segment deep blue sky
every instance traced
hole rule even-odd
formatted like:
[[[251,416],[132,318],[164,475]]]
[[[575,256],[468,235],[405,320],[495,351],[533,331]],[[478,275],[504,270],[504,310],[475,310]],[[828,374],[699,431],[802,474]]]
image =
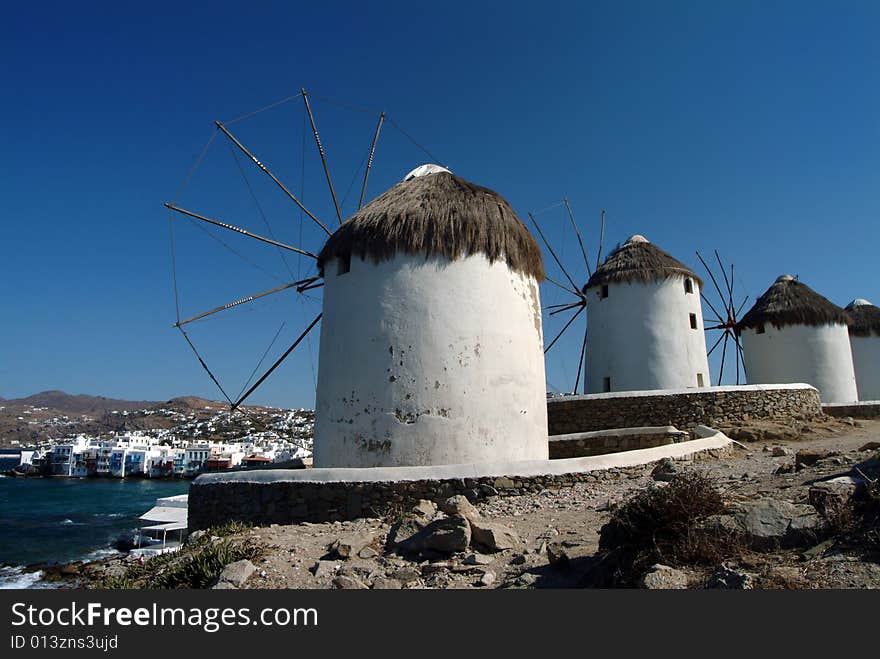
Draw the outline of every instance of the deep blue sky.
[[[694,251],[716,248],[737,267],[737,294],[757,297],[782,272],[791,272],[840,305],[857,296],[880,301],[876,271],[880,177],[880,7],[877,3],[694,2],[484,3],[216,3],[20,3],[6,7],[0,27],[0,152],[4,301],[0,318],[0,397],[16,397],[51,388],[135,399],[163,399],[182,394],[218,395],[172,324],[175,314],[170,271],[168,217],[161,203],[172,198],[217,119],[229,120],[307,87],[312,93],[368,109],[384,109],[424,147],[460,175],[500,191],[522,215],[554,204],[567,194],[592,251],[596,249],[599,208],[608,208],[607,248],[638,232],[694,267]],[[252,268],[185,221],[176,220],[182,314],[187,315],[274,285],[288,275],[275,250],[217,233],[267,271]],[[318,310],[320,303],[282,296],[194,327],[193,338],[236,394],[284,319],[288,321],[263,366],[268,365]],[[302,161],[302,103],[297,100],[231,127],[330,223],[333,219],[312,142]],[[179,203],[266,233],[225,142],[218,138]],[[314,106],[341,197],[355,180],[345,208],[350,213],[359,187],[357,172],[376,118],[315,99]],[[281,406],[313,405],[316,342],[282,367],[252,401]],[[305,226],[276,190],[244,162],[254,192],[278,238],[318,251],[321,235]],[[367,197],[374,197],[428,158],[389,126],[385,126]],[[555,388],[571,387],[580,340],[575,331],[549,364],[548,379]],[[538,216],[579,278],[585,277],[560,208]],[[289,259],[292,274],[307,271],[310,264]],[[549,288],[544,303],[558,301]]]

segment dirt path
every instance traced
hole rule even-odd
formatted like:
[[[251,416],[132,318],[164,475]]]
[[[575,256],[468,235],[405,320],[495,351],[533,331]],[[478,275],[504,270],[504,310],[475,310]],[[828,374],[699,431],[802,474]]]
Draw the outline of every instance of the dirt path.
[[[590,558],[598,548],[599,530],[609,517],[609,508],[653,483],[649,468],[639,477],[612,479],[518,497],[494,497],[475,505],[482,517],[513,529],[520,539],[513,548],[493,554],[459,553],[443,560],[414,562],[383,550],[393,520],[372,519],[321,524],[303,524],[252,529],[239,535],[257,543],[265,552],[256,562],[257,571],[243,586],[249,588],[322,588],[345,587],[408,588],[568,587],[580,584]],[[709,476],[730,502],[768,497],[806,504],[809,485],[816,479],[846,471],[872,454],[858,449],[870,441],[880,441],[880,421],[857,422],[854,426],[836,420],[817,424],[797,441],[761,441],[744,445],[729,459],[693,462],[679,468],[691,468]],[[795,551],[762,554],[757,560],[742,567],[763,574],[762,585],[804,588],[849,588],[880,587],[880,565],[839,553],[804,562]],[[805,448],[837,453],[801,471],[775,474],[781,466],[794,465],[794,453]],[[338,540],[354,537],[373,541],[352,558],[332,560],[329,548]],[[562,570],[549,566],[547,544],[562,548],[568,558],[568,569]],[[695,585],[706,575],[693,574]]]

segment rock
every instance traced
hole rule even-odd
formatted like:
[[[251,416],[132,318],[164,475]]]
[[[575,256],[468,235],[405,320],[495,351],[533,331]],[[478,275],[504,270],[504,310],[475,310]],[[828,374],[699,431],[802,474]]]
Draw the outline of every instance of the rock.
[[[514,483],[510,478],[506,477],[499,477],[494,482],[494,487],[496,490],[507,489],[512,489],[515,487]]]
[[[347,559],[357,555],[360,551],[369,546],[374,542],[375,539],[372,533],[362,533],[344,537],[337,540],[330,546],[330,554],[341,559]]]
[[[426,524],[420,523],[417,519],[410,517],[396,522],[391,525],[386,541],[386,548],[389,550],[394,550],[400,545],[406,542],[416,535],[423,529]]]
[[[374,558],[379,556],[379,552],[372,547],[368,546],[369,547],[365,547],[358,552],[358,556],[363,559],[367,559]]]
[[[811,466],[820,460],[831,456],[833,453],[828,451],[817,449],[802,449],[797,452],[795,456],[795,467],[802,465],[806,467]]]
[[[469,520],[473,541],[477,545],[491,552],[503,551],[514,547],[519,543],[519,539],[515,532],[503,525],[498,523],[479,520]]]
[[[656,564],[643,574],[639,580],[639,587],[646,589],[687,589],[688,585],[688,577],[686,573],[668,566],[660,564]]]
[[[465,565],[486,565],[491,564],[494,560],[492,557],[477,553],[474,553],[467,556],[462,562]]]
[[[651,473],[654,480],[659,481],[668,481],[672,480],[678,471],[678,469],[673,460],[669,458],[663,458],[654,468]]]
[[[479,584],[486,587],[490,586],[494,583],[496,579],[496,575],[490,571],[484,572],[479,581]]]
[[[415,568],[406,566],[406,567],[399,568],[391,573],[391,578],[400,582],[405,585],[417,581],[421,578],[421,571]]]
[[[236,586],[228,582],[222,581],[214,585],[211,589],[238,589]]]
[[[459,517],[451,517],[433,521],[403,543],[398,544],[398,550],[405,554],[416,554],[422,552],[435,552],[443,554],[450,554],[464,551],[468,548],[471,538],[471,527],[466,519]]]
[[[316,562],[311,571],[316,578],[320,578],[328,576],[335,575],[339,566],[338,564],[332,561],[326,561],[320,560]]]
[[[711,575],[707,584],[707,588],[716,589],[729,589],[733,590],[752,589],[754,586],[754,577],[746,572],[735,570],[722,563]]]
[[[843,477],[817,483],[811,486],[808,494],[810,503],[822,514],[827,517],[832,516],[848,507],[851,503],[859,487],[859,483],[851,477]]]
[[[759,440],[758,436],[755,432],[742,428],[737,428],[730,432],[729,437],[737,441],[744,442],[754,442]]]
[[[481,517],[475,507],[462,495],[456,495],[445,500],[440,506],[440,510],[446,514],[452,516],[457,516],[462,517],[468,520],[476,520]]]
[[[828,532],[828,524],[811,505],[795,504],[770,498],[763,498],[755,501],[738,504],[733,513],[733,518],[739,528],[746,536],[753,548],[760,550],[767,550],[779,547],[794,547],[814,544]]]
[[[870,441],[865,444],[858,449],[860,452],[871,451],[878,449],[880,449],[880,442],[874,441]]]
[[[196,530],[188,535],[185,542],[186,545],[194,544],[204,537],[206,532],[203,530]]]
[[[510,564],[513,565],[524,565],[527,561],[527,557],[523,554],[518,554],[511,559]]]
[[[567,569],[570,565],[570,558],[562,545],[559,543],[554,542],[548,544],[546,549],[549,563],[552,568],[563,570]]]
[[[235,588],[241,587],[245,582],[256,570],[256,566],[250,560],[244,559],[229,564],[223,568],[217,580],[215,587],[221,583],[225,583]]]
[[[437,505],[432,501],[421,499],[412,509],[413,514],[419,517],[421,517],[428,521],[432,520],[437,513]]]
[[[526,588],[533,585],[538,579],[538,576],[536,574],[529,572],[524,572],[515,579],[511,585],[514,587],[522,588]]]
[[[353,577],[341,575],[336,577],[332,581],[332,585],[338,589],[367,589],[366,584]]]
[[[791,455],[792,451],[790,449],[783,447],[777,446],[772,448],[772,457],[781,457]]]
[[[382,589],[397,590],[402,589],[403,585],[401,582],[395,579],[383,577],[376,577],[372,583],[372,588],[377,590]]]

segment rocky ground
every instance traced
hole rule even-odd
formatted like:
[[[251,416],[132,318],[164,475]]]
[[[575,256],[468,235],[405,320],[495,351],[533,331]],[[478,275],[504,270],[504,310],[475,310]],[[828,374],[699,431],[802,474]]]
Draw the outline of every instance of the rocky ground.
[[[581,587],[595,585],[593,577],[601,530],[616,506],[649,487],[663,487],[678,473],[692,471],[707,477],[724,498],[727,514],[716,516],[719,532],[733,528],[748,537],[747,546],[733,548],[714,565],[659,566],[649,570],[638,582],[644,587],[862,588],[880,587],[880,558],[844,540],[843,527],[847,521],[832,504],[848,501],[857,488],[851,483],[816,486],[818,482],[843,474],[876,478],[880,453],[880,421],[825,420],[812,422],[808,432],[798,432],[795,439],[763,439],[741,444],[731,458],[646,467],[643,474],[623,479],[607,479],[529,495],[489,498],[471,505],[461,496],[437,506],[427,502],[394,518],[245,529],[228,538],[255,548],[252,560],[238,561],[224,570],[217,582],[220,588],[504,588]],[[108,569],[121,572],[119,563],[88,568],[92,578]],[[754,428],[755,437],[766,437],[765,429]]]

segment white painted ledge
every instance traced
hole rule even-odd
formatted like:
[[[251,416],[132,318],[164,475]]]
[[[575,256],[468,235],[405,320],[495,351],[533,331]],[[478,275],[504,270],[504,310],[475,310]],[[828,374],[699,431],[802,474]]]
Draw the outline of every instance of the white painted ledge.
[[[307,470],[259,470],[251,472],[216,473],[199,476],[193,483],[193,487],[226,483],[256,483],[293,482],[322,484],[360,482],[407,482],[429,480],[433,481],[468,478],[554,476],[644,465],[665,458],[682,459],[703,451],[721,449],[733,444],[732,440],[719,431],[703,426],[697,426],[694,431],[698,438],[668,445],[602,455],[568,459],[413,467],[339,468],[322,468]]]

